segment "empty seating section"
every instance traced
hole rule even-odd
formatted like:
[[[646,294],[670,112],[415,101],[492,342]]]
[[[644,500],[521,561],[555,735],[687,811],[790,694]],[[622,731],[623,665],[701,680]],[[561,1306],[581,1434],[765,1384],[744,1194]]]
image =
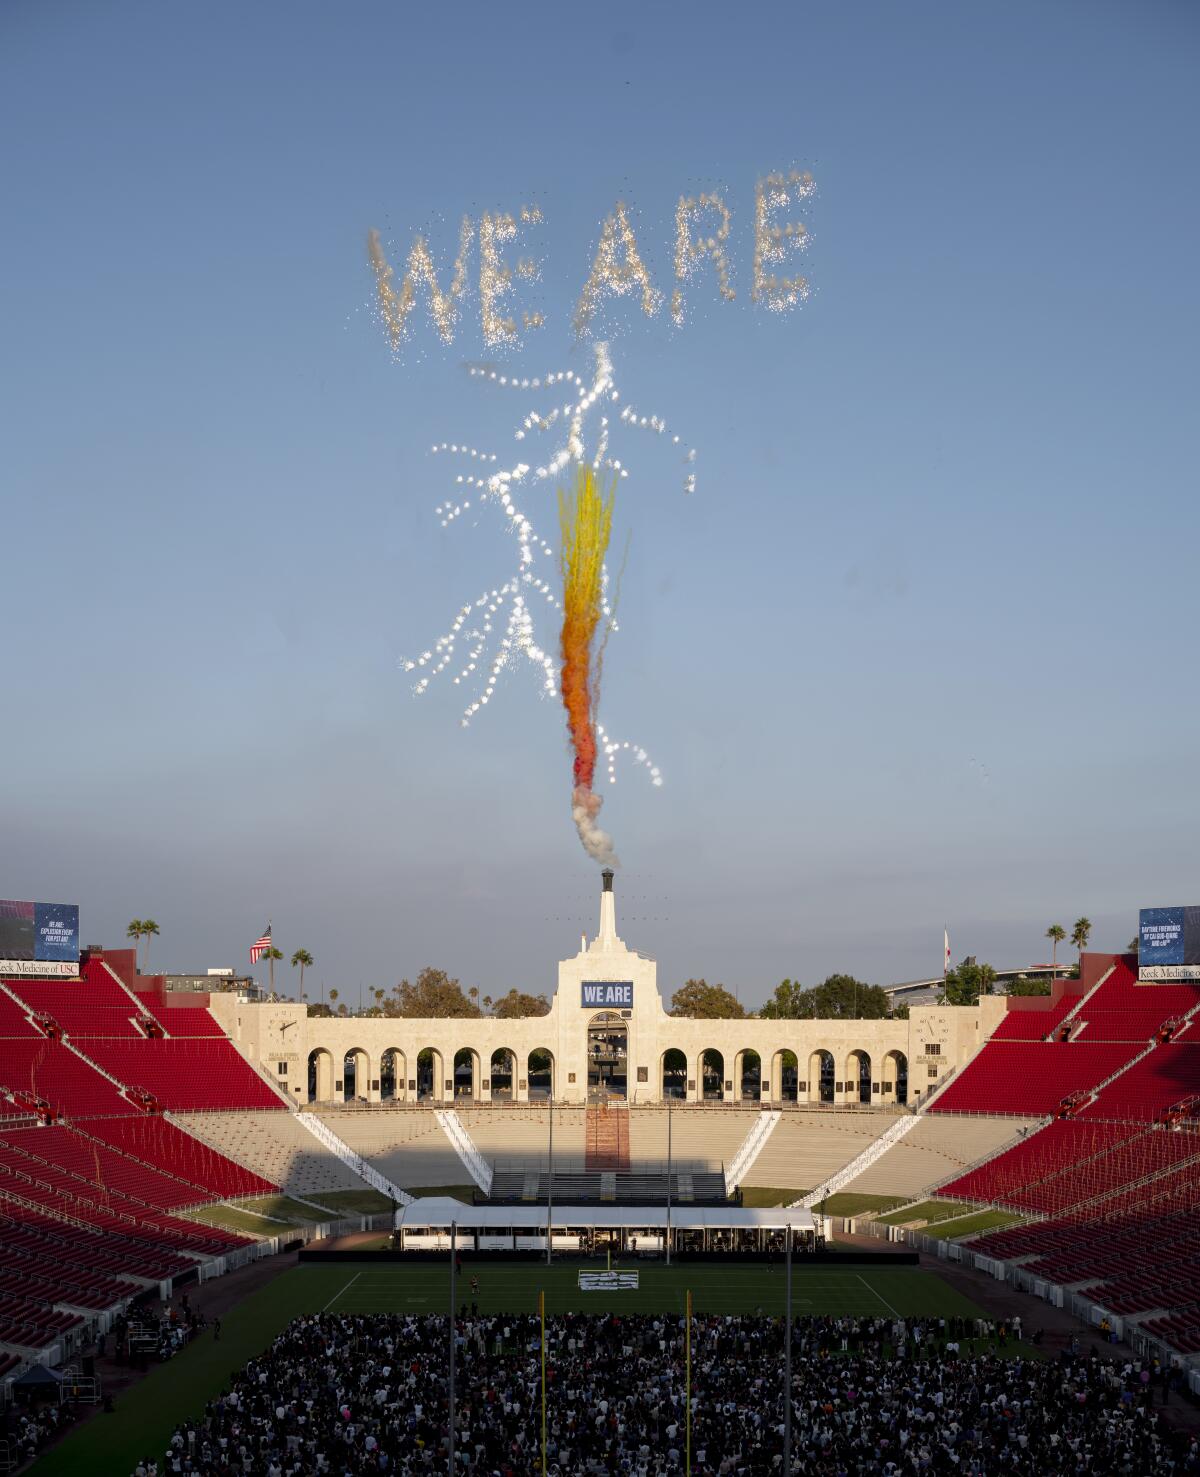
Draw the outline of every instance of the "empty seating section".
[[[0,1292],[0,1342],[37,1350],[52,1344],[58,1335],[81,1325],[84,1319],[78,1314],[56,1312],[37,1300],[26,1296]]]
[[[547,1163],[549,1148],[549,1109],[537,1106],[515,1105],[501,1108],[476,1108],[459,1110],[459,1117],[483,1158],[497,1167],[514,1163]],[[560,1163],[576,1161],[581,1167],[585,1157],[585,1114],[583,1109],[554,1109],[554,1157]]]
[[[65,1044],[40,1036],[35,1039],[5,1041],[0,1057],[0,1094],[19,1094],[25,1099],[43,1100],[59,1115],[128,1114],[133,1109],[116,1086]]]
[[[87,1043],[87,1055],[128,1088],[138,1088],[150,1093],[164,1110],[201,1111],[208,1109],[285,1109],[281,1100],[226,1039],[199,1040],[170,1038],[126,1043],[113,1040],[92,1040]]]
[[[987,1235],[972,1243],[974,1248],[996,1258],[1019,1258],[1033,1275],[1066,1286],[1087,1287],[1089,1298],[1125,1315],[1182,1309],[1197,1303],[1198,1291],[1195,1269],[1200,1259],[1200,1225],[1195,1214],[1200,1203],[1200,1181],[1192,1169],[1169,1175],[1153,1201],[1136,1206],[1131,1195],[1119,1213],[1101,1218],[1060,1219]]]
[[[784,1114],[742,1181],[742,1185],[805,1190],[815,1188],[856,1157],[894,1122],[894,1115],[880,1112],[801,1112]]]
[[[990,1039],[994,1041],[1014,1040],[1023,1041],[1042,1041],[1058,1026],[1073,1007],[1079,1003],[1078,995],[1064,995],[1059,1001],[1055,1002],[1047,1009],[1013,1009],[1011,1002],[1008,1010]]]
[[[290,1113],[262,1112],[179,1115],[178,1122],[189,1138],[201,1141],[196,1147],[208,1146],[221,1162],[237,1161],[233,1167],[247,1166],[243,1173],[253,1171],[290,1193],[303,1196],[331,1190],[363,1189],[363,1181]],[[136,1120],[110,1120],[101,1126],[107,1134],[116,1127],[140,1126]],[[142,1120],[150,1127],[160,1126],[160,1120]],[[215,1182],[207,1175],[205,1181],[217,1189]],[[245,1192],[221,1189],[224,1194]]]
[[[132,1023],[142,1012],[134,998],[108,976],[94,987],[90,981],[21,981],[9,987],[34,1013],[50,1015],[70,1038],[101,1037],[117,1037],[143,1040],[143,1033]]]
[[[28,1013],[25,1007],[4,991],[0,991],[0,1040],[40,1037],[40,1033],[27,1018]]]
[[[922,1197],[954,1175],[999,1150],[1022,1130],[1035,1128],[1037,1120],[1014,1120],[1009,1118],[938,1116],[932,1114],[921,1117],[915,1126],[843,1188],[848,1192]]]
[[[157,1115],[133,1117],[86,1120],[77,1125],[81,1132],[125,1155],[144,1162],[207,1192],[203,1198],[255,1195],[273,1192],[280,1183],[237,1162]],[[271,1122],[284,1115],[271,1114],[255,1115],[261,1120]]]
[[[1116,1041],[1137,1042],[1144,1045],[1154,1038],[1165,1018],[1162,1006],[1140,1007],[1131,1006],[1127,1008],[1086,1008],[1080,1012],[1074,1038],[1081,1041]]]
[[[161,997],[148,992],[138,992],[138,998],[144,1010],[155,1018],[171,1037],[181,1037],[224,1038],[225,1033],[206,1008],[191,1006],[166,1006]]]
[[[1135,1043],[1039,1043],[989,1041],[980,1052],[950,1083],[929,1109],[930,1113],[981,1112],[1039,1116],[1053,1113],[1065,1096],[1095,1087],[1133,1058],[1139,1049]]]
[[[0,1189],[0,1254],[8,1265],[11,1258],[30,1257],[30,1263],[38,1272],[57,1275],[60,1268],[73,1279],[88,1271],[116,1278],[137,1278],[143,1283],[172,1277],[195,1267],[195,1260],[163,1246],[136,1242],[119,1235],[106,1236],[94,1227],[77,1228],[37,1206],[4,1197]]]
[[[345,1143],[400,1188],[470,1185],[472,1178],[431,1111],[425,1109],[373,1111],[321,1109],[319,1116]],[[557,1159],[560,1112],[555,1112],[555,1151]],[[575,1110],[575,1114],[582,1123],[582,1110]]]
[[[952,1198],[987,1201],[1013,1208],[1052,1214],[1086,1210],[1102,1213],[1105,1202],[1118,1192],[1189,1162],[1200,1165],[1200,1133],[1137,1125],[1080,1119],[1054,1122],[992,1162],[941,1187],[941,1193]]]
[[[1099,1099],[1085,1110],[1085,1116],[1152,1120],[1159,1111],[1200,1095],[1200,1039],[1189,1041],[1158,1045],[1142,1060],[1108,1086]]]

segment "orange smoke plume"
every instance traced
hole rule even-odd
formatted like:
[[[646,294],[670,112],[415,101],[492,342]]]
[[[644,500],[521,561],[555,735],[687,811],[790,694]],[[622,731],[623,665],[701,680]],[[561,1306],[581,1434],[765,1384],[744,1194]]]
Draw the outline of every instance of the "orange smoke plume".
[[[580,465],[572,492],[559,491],[559,507],[562,536],[563,620],[561,635],[561,691],[574,758],[573,818],[585,849],[598,861],[614,862],[611,839],[595,822],[603,800],[592,791],[597,754],[595,715],[599,693],[599,660],[594,648],[597,630],[601,622],[603,566],[611,532],[614,493],[611,489],[605,497],[590,466]]]

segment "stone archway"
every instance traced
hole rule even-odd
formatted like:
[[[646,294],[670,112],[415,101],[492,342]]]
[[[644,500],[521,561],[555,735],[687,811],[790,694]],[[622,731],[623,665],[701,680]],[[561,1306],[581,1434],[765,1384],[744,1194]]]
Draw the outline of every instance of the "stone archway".
[[[661,1056],[659,1080],[660,1094],[663,1099],[685,1100],[687,1096],[687,1055],[681,1050],[672,1048],[666,1050]]]
[[[477,1101],[480,1095],[480,1062],[479,1055],[473,1048],[463,1047],[456,1051],[453,1064],[453,1095],[456,1100]]]
[[[539,1099],[554,1099],[556,1092],[554,1056],[548,1048],[536,1048],[530,1051],[527,1060],[527,1068],[528,1096],[530,1100]]]
[[[507,1102],[516,1101],[517,1076],[516,1055],[510,1048],[499,1047],[491,1053],[488,1066],[488,1091],[492,1102],[502,1101]]]
[[[795,1052],[789,1049],[779,1049],[773,1055],[771,1061],[770,1095],[773,1102],[797,1101],[799,1096],[798,1081],[798,1060]]]
[[[370,1071],[368,1054],[363,1048],[353,1047],[345,1052],[342,1063],[342,1100],[346,1102],[363,1101],[370,1101]]]
[[[404,1052],[398,1048],[392,1047],[384,1050],[380,1059],[380,1101],[402,1101],[406,1099],[407,1091],[407,1062]]]
[[[602,1012],[589,1020],[587,1031],[588,1097],[625,1097],[627,1093],[628,1053],[628,1024],[617,1012]]]
[[[809,1059],[807,1085],[807,1100],[811,1103],[833,1103],[835,1099],[835,1062],[832,1052],[826,1049],[817,1049],[811,1053]]]
[[[723,1101],[725,1097],[725,1066],[723,1053],[714,1048],[710,1048],[702,1052],[700,1060],[700,1095],[702,1101]]]
[[[308,1057],[308,1100],[312,1102],[331,1102],[333,1098],[333,1057],[331,1052],[323,1047],[311,1050]]]
[[[744,1049],[734,1054],[733,1095],[735,1101],[760,1101],[762,1093],[762,1061],[759,1053],[753,1049]]]
[[[864,1049],[856,1049],[847,1054],[844,1077],[845,1085],[844,1099],[846,1103],[857,1103],[870,1104],[872,1097],[872,1065],[870,1056]]]
[[[908,1100],[908,1063],[906,1054],[896,1048],[884,1055],[882,1066],[883,1071],[882,1094],[884,1102],[906,1105]]]
[[[435,1048],[427,1047],[418,1052],[416,1063],[417,1099],[438,1102],[442,1101],[444,1096],[443,1084],[444,1078],[443,1054]]]

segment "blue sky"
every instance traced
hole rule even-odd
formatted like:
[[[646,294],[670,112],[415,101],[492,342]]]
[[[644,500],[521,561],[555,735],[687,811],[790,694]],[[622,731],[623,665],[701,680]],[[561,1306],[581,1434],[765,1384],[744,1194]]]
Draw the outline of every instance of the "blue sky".
[[[669,293],[675,200],[716,186],[732,208],[733,304],[698,276],[689,327],[606,311],[619,385],[697,447],[697,492],[682,496],[677,459],[656,441],[628,439],[617,524],[630,549],[602,704],[603,720],[646,746],[666,776],[660,791],[626,771],[605,806],[622,858],[620,917],[628,941],[659,959],[663,991],[698,973],[758,1002],[784,974],[813,983],[835,968],[886,982],[937,970],[945,924],[954,948],[1009,966],[1046,957],[1045,926],[1089,914],[1097,947],[1123,946],[1140,907],[1197,898],[1193,553],[1200,533],[1195,452],[1198,12],[1190,3],[796,4],[758,7],[567,7],[79,4],[9,0],[0,18],[6,269],[0,281],[8,702],[0,895],[80,901],[85,941],[117,941],[131,915],[158,919],[155,963],[184,970],[238,962],[268,916],[285,951],[308,946],[327,986],[386,985],[432,961],[486,990],[553,987],[553,963],[595,925],[597,879],[569,824],[569,767],[559,710],[518,670],[469,732],[459,728],[460,688],[413,697],[399,657],[428,646],[461,602],[508,572],[511,551],[488,516],[443,530],[431,510],[453,488],[430,443],[461,439],[511,455],[515,403],[467,378],[464,362],[484,356],[473,280],[458,341],[444,349],[424,317],[397,363],[374,322],[364,238],[375,225],[401,256],[418,230],[448,264],[461,215],[541,205],[536,300],[548,322],[507,365],[523,373],[588,366],[570,322],[604,216],[625,198],[655,283]],[[778,318],[749,305],[755,178],[791,166],[813,172],[808,304]]]

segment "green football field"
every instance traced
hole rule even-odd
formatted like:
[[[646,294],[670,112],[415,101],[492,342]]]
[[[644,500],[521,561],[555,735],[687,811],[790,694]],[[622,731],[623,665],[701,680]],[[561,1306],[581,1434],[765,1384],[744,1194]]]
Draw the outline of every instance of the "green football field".
[[[449,1302],[449,1268],[437,1265],[395,1267],[379,1263],[304,1264],[289,1270],[255,1292],[223,1319],[219,1343],[209,1329],[119,1398],[113,1415],[97,1415],[29,1469],[39,1477],[127,1477],[142,1454],[160,1458],[178,1421],[201,1416],[206,1403],[295,1317],[315,1311],[445,1313]],[[547,1312],[682,1312],[690,1289],[695,1313],[783,1313],[784,1267],[701,1264],[668,1268],[661,1263],[623,1263],[618,1270],[639,1272],[637,1291],[589,1293],[578,1289],[578,1265],[466,1263],[458,1288],[458,1302],[476,1301],[481,1312],[536,1312],[539,1293],[545,1291]],[[983,1316],[975,1306],[936,1275],[914,1267],[853,1269],[796,1263],[793,1269],[793,1315]],[[478,1292],[472,1297],[470,1276],[478,1276]],[[603,1263],[588,1263],[583,1270],[603,1270]]]

